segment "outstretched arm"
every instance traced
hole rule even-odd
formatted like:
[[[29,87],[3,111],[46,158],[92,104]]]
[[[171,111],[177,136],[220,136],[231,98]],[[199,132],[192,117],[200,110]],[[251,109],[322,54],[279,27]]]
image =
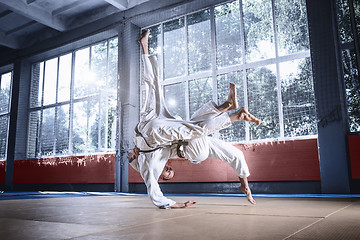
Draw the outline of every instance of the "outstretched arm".
[[[184,203],[176,203],[170,207],[173,209],[178,208],[186,208],[191,206],[197,203],[196,201],[190,201],[192,200],[188,201]]]

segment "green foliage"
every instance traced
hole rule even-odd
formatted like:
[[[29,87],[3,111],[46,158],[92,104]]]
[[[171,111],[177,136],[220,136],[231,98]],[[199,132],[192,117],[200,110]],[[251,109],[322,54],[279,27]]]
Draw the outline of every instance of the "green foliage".
[[[358,70],[356,64],[356,54],[354,51],[344,50],[343,53],[344,80],[345,81],[346,95],[348,111],[349,118],[350,132],[360,132],[360,87]]]
[[[279,47],[281,52],[288,53],[292,53],[301,51],[309,49],[308,29],[307,25],[306,6],[305,0],[275,0],[275,15]]]

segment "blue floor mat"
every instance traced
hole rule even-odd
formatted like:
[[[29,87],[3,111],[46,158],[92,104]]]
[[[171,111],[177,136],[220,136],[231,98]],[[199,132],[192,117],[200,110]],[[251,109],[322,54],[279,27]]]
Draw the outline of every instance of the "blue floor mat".
[[[76,197],[97,196],[143,196],[147,193],[130,193],[108,192],[72,192],[50,191],[45,191],[23,192],[14,192],[0,191],[0,200],[6,200],[27,199],[50,198]],[[253,194],[254,197],[275,198],[360,198],[360,194]],[[182,194],[164,194],[167,196],[188,196],[211,197],[244,197],[244,194],[228,194],[206,193],[194,193],[188,194],[184,193]]]

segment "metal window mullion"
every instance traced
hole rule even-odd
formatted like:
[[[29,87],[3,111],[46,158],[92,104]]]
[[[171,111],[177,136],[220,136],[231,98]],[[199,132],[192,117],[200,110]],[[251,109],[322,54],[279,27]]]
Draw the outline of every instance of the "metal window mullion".
[[[40,114],[40,120],[38,128],[38,138],[36,139],[39,139],[37,143],[37,149],[36,156],[42,156],[41,150],[42,136],[43,118],[43,108],[44,96],[45,76],[46,62],[44,61],[43,73],[42,86],[42,91],[41,89],[42,95],[41,102],[40,107],[41,105]]]
[[[185,76],[189,76],[189,58],[188,39],[188,31],[187,16],[184,16],[185,30],[184,28],[185,40],[186,57],[185,62],[186,66],[185,67]],[[190,118],[189,107],[190,107],[190,103],[189,84],[189,80],[186,80],[185,83],[185,116],[187,120]]]
[[[53,155],[57,154],[56,153],[56,147],[58,135],[58,108],[61,106],[58,106],[58,97],[59,79],[59,75],[60,61],[60,57],[58,57],[57,65],[56,82],[56,93],[55,100],[57,107],[56,105],[55,110],[54,124],[53,133],[54,138],[53,145]]]
[[[86,137],[85,152],[88,153],[89,151],[89,136],[90,132],[89,128],[90,110],[90,98],[88,101],[87,99],[86,110],[87,119],[86,124]],[[88,70],[90,73],[92,65],[91,64],[92,50],[92,46],[89,46],[89,59]],[[87,87],[87,95],[89,94],[88,90],[89,90]]]
[[[104,140],[104,150],[107,151],[109,145],[108,140],[108,128],[109,130],[108,121],[108,103],[109,95],[106,91],[105,98],[105,115]],[[110,60],[109,56],[110,52],[110,41],[108,38],[107,43],[107,55],[106,62],[107,60],[106,67],[106,87],[107,89],[109,85],[108,83],[110,78],[109,75],[110,70],[109,69]]]
[[[240,22],[240,30],[241,36],[240,36],[242,52],[242,66],[246,66],[246,57],[245,38],[245,31],[244,22],[243,9],[243,5],[242,0],[239,0],[239,4]],[[243,68],[242,70],[241,68],[242,74],[243,93],[244,95],[244,107],[248,109],[249,107],[248,95],[247,82],[247,78],[246,74],[247,68]],[[245,125],[245,141],[250,141],[250,126],[248,122],[246,120]]]
[[[215,16],[214,7],[211,7],[210,10],[210,24],[211,44],[211,62],[212,76],[213,82],[212,80],[213,86],[213,95],[212,97],[214,102],[218,103],[217,99],[218,99],[217,79],[217,57],[216,38],[216,31]]]
[[[278,109],[279,118],[280,134],[280,138],[284,138],[284,124],[283,113],[282,100],[281,87],[280,70],[278,58],[279,57],[278,44],[278,39],[276,23],[275,4],[274,0],[271,1],[272,7],[273,29],[274,33],[274,35],[275,53],[276,65],[276,69],[277,89]]]
[[[102,120],[101,109],[101,105],[104,98],[102,91],[100,89],[100,92],[98,98],[98,104],[99,102],[98,109],[98,113],[99,115],[97,123],[98,127],[98,142],[97,151],[100,151],[101,147],[102,140],[101,139],[101,124]],[[91,134],[91,131],[90,132]]]
[[[97,139],[98,137],[97,150],[95,151],[99,151],[101,148],[102,139],[101,138],[101,125],[103,118],[102,120],[101,109],[101,105],[104,97],[103,94],[102,90],[100,88],[98,95],[98,118],[97,122],[98,128],[97,134],[98,133]],[[91,130],[90,128],[90,132],[91,134]]]
[[[75,52],[72,52],[71,71],[71,76],[70,91],[70,95],[69,118],[69,122],[68,137],[69,135],[68,150],[69,154],[73,154],[72,146],[73,132],[73,123],[74,105],[74,98],[75,72]]]
[[[165,63],[164,42],[164,27],[162,22],[160,25],[161,38],[160,36],[160,46],[157,48],[161,49],[161,53],[160,51],[161,56],[159,58],[160,62],[159,66],[161,66],[159,70],[159,79],[163,80],[161,81],[164,85],[165,80],[165,76],[164,71],[165,67]],[[163,94],[165,94],[164,91]]]

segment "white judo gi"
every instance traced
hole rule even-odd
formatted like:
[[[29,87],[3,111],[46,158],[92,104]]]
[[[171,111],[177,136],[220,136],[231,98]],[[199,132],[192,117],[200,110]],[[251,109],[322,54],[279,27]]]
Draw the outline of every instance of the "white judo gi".
[[[179,158],[177,151],[177,141],[182,140],[189,142],[183,153],[186,159],[193,163],[199,163],[209,158],[219,159],[229,163],[239,177],[244,178],[250,175],[243,153],[232,144],[207,136],[214,132],[230,126],[231,122],[228,114],[222,112],[217,109],[215,104],[211,101],[206,104],[194,113],[190,121],[179,120],[170,115],[165,106],[162,87],[158,81],[157,59],[153,56],[143,54],[142,58],[144,71],[143,76],[146,87],[146,99],[145,104],[140,114],[140,121],[135,130],[137,135],[134,139],[135,145],[141,150],[149,150],[161,147],[155,151],[142,153],[135,160],[130,163],[135,170],[139,171],[146,185],[148,194],[153,203],[160,208],[168,208],[177,202],[163,196],[158,181],[164,167],[169,158]]]

